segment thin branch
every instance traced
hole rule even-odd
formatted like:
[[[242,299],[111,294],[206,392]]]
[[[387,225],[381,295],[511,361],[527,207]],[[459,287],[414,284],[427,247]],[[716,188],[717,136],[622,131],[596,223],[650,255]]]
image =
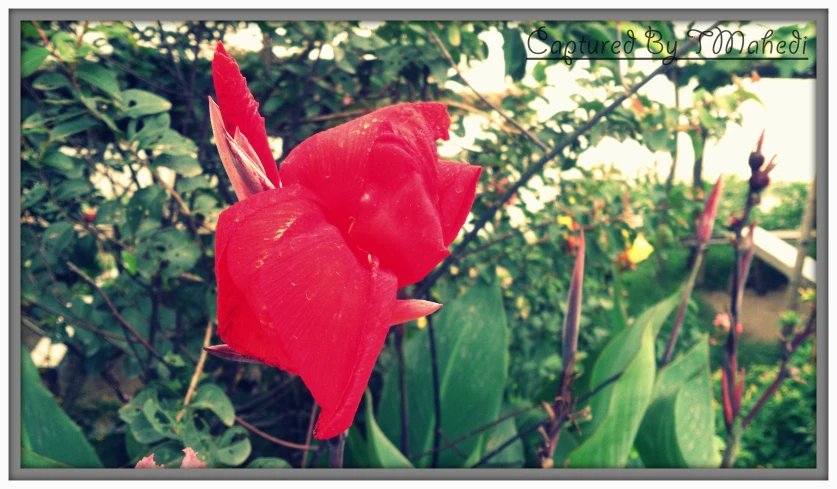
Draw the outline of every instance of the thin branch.
[[[314,422],[318,411],[318,405],[314,401],[312,408],[309,420],[306,439],[306,446],[310,446],[311,440],[313,433]],[[310,449],[306,448],[303,453],[301,468],[306,468],[309,451]]]
[[[441,430],[441,410],[440,389],[437,354],[433,322],[433,317],[431,314],[427,319],[428,336],[430,349],[433,390],[434,416],[433,446],[434,450],[431,461],[431,467],[436,468],[438,465],[439,451],[435,450],[440,446]]]
[[[814,309],[809,316],[807,324],[804,330],[795,336],[790,345],[790,350],[781,363],[778,375],[771,384],[764,392],[750,412],[742,419],[742,427],[746,429],[752,420],[760,411],[769,399],[776,391],[780,385],[789,375],[789,371],[787,367],[791,357],[815,330],[816,320],[816,309]]]
[[[491,205],[474,225],[472,229],[462,240],[453,251],[416,289],[413,296],[418,297],[424,296],[455,260],[476,237],[478,233],[494,216],[501,207],[507,201],[536,174],[541,171],[546,164],[557,156],[567,147],[588,131],[602,119],[613,111],[638,90],[655,77],[671,69],[674,63],[661,65],[656,69],[598,113],[565,139],[552,150],[544,155],[524,171],[519,180],[512,184],[499,201]],[[698,42],[698,38],[694,38],[688,42],[676,53],[675,57],[691,50]],[[708,29],[712,29],[721,23],[717,22]]]
[[[77,274],[96,290],[104,300],[114,316],[127,333],[131,333],[149,352],[153,356],[168,367],[172,367],[168,363],[153,347],[148,341],[144,338],[123,318],[107,295],[95,281],[74,264],[71,262],[67,262],[68,267]]]
[[[431,454],[435,451],[443,451],[456,445],[493,427],[509,419],[542,406],[536,404],[534,405],[519,409],[502,416],[488,424],[484,425],[469,432],[455,439],[448,441],[445,445],[435,449],[424,452],[410,458],[411,460],[416,461]]]
[[[476,468],[484,464],[519,439],[540,428],[545,424],[545,420],[542,420],[526,428],[507,440],[496,449],[487,454],[470,468]]]
[[[490,107],[526,136],[544,152],[548,151],[549,147],[542,142],[533,134],[525,128],[513,118],[507,115],[496,105],[489,101],[472,86],[467,80],[452,57],[436,34],[429,27],[427,30],[428,34],[440,49],[443,55],[449,63],[456,71],[462,81],[482,102]]]
[[[194,393],[203,370],[207,356],[207,352],[206,348],[209,347],[212,334],[213,319],[210,317],[207,324],[203,345],[198,362],[192,377],[183,402],[183,407],[176,417],[176,421],[180,422],[185,412],[186,408],[189,404]]]
[[[317,446],[304,445],[293,443],[272,436],[260,430],[251,424],[243,420],[240,416],[236,416],[235,420],[245,428],[250,431],[270,441],[279,445],[298,450],[309,450]]]

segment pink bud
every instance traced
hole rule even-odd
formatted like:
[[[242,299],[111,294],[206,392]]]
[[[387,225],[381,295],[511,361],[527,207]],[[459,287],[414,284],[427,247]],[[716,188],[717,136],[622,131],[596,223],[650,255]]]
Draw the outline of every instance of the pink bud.
[[[181,469],[185,468],[187,469],[206,468],[206,463],[200,461],[197,457],[197,453],[191,448],[188,447],[183,450],[185,456],[180,467]]]
[[[711,236],[717,213],[720,196],[720,192],[722,185],[722,180],[723,174],[718,178],[705,204],[701,217],[699,218],[697,230],[697,239],[699,243],[706,244]]]
[[[135,468],[140,469],[160,469],[165,467],[162,465],[157,466],[154,460],[154,455],[153,453],[148,456],[143,458],[136,464]]]

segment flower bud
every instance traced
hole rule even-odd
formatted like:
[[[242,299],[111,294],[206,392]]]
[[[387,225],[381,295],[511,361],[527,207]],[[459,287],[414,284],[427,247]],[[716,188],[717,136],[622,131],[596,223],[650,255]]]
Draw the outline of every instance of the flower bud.
[[[762,191],[770,185],[770,179],[768,173],[765,171],[755,171],[752,175],[749,181],[749,185],[752,192],[757,193]]]
[[[761,168],[764,163],[765,159],[764,155],[762,153],[762,146],[764,139],[765,132],[763,130],[757,143],[756,149],[750,153],[749,160],[749,165],[753,173],[755,173]]]

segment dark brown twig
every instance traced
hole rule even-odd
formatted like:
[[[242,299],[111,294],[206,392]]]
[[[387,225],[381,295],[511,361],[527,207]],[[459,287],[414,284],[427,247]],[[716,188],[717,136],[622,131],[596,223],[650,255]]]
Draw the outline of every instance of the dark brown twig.
[[[171,367],[166,360],[155,350],[153,346],[134,329],[132,325],[125,320],[107,295],[95,281],[74,264],[71,262],[67,262],[68,267],[77,274],[96,290],[108,306],[114,316],[126,332],[126,337],[128,332],[141,343],[149,352],[152,355],[167,367]]]

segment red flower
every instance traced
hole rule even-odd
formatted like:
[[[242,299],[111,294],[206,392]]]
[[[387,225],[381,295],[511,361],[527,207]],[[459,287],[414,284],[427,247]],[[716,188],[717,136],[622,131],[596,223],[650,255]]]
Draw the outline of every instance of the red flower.
[[[351,424],[390,325],[422,317],[437,310],[441,305],[419,300],[396,300],[396,289],[418,282],[449,254],[448,248],[471,211],[481,167],[439,160],[434,141],[447,138],[450,121],[444,105],[433,103],[401,104],[380,109],[358,119],[312,136],[291,151],[276,174],[258,107],[234,61],[219,43],[212,68],[220,108],[210,101],[210,111],[217,147],[240,201],[221,213],[216,232],[216,276],[218,284],[218,334],[226,345],[209,349],[227,358],[255,360],[299,375],[322,409],[314,432],[317,439],[329,439],[346,430]]]

